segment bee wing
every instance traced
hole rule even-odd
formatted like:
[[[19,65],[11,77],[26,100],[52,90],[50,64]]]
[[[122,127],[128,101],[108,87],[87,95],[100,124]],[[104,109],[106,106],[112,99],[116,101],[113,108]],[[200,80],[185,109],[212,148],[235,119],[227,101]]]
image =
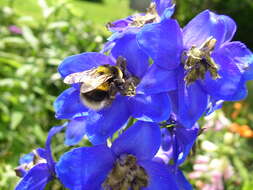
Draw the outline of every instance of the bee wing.
[[[110,74],[104,74],[102,75],[98,75],[95,77],[93,77],[89,78],[82,83],[81,88],[81,93],[85,93],[95,89],[102,84],[111,78],[112,78],[112,75]]]
[[[96,88],[100,85],[107,81],[108,79],[112,78],[112,74],[108,73],[108,74],[106,73],[102,74],[98,73],[96,68],[95,68],[81,72],[73,73],[64,78],[64,83],[68,84],[83,83],[81,87],[81,92],[83,93],[88,92]]]
[[[92,73],[95,73],[95,67],[94,69],[86,70],[87,71],[73,73],[69,75],[64,78],[64,83],[69,84],[80,83],[85,81],[83,80],[86,80],[95,74]]]

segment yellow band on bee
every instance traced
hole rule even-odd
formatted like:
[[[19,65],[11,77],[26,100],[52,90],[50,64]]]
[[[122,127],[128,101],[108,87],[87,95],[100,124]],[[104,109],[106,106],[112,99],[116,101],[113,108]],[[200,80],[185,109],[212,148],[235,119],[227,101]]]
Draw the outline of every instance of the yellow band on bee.
[[[111,72],[110,68],[103,66],[99,66],[98,68],[97,66],[96,72],[102,72],[106,74],[112,73]]]
[[[102,84],[96,88],[97,90],[108,91],[109,89],[109,83],[106,82]]]

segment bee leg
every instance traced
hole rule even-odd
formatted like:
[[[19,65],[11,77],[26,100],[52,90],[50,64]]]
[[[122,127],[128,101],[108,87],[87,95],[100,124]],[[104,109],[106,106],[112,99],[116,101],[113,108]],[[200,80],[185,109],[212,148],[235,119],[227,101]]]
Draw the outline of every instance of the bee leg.
[[[118,89],[115,83],[113,81],[110,86],[109,93],[109,97],[111,100],[115,99],[115,96],[119,90]]]
[[[115,78],[113,81],[113,84],[117,87],[118,87],[124,84],[125,80],[124,82],[124,79],[119,78]]]
[[[116,65],[118,66],[123,73],[126,71],[126,60],[123,56],[119,56],[117,59]]]
[[[140,80],[139,78],[133,76],[129,78],[128,78],[126,82],[126,83],[130,83],[135,86],[137,86],[139,84]]]

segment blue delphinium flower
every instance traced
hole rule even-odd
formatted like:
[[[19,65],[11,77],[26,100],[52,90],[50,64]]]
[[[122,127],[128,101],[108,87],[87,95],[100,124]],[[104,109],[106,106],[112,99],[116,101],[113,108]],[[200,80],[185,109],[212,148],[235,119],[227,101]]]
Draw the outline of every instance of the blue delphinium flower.
[[[253,79],[253,56],[251,51],[241,42],[230,42],[236,30],[236,24],[230,17],[223,15],[218,15],[206,9],[190,21],[182,30],[176,21],[172,19],[163,19],[160,23],[146,24],[138,34],[137,39],[139,45],[153,60],[155,64],[166,71],[173,70],[177,72],[177,90],[169,93],[173,104],[172,109],[178,116],[180,123],[187,127],[191,127],[207,109],[209,113],[220,107],[221,101],[232,101],[244,99],[247,94],[246,81]],[[164,82],[175,80],[173,75],[164,79]]]
[[[178,186],[180,190],[193,190],[193,188],[191,184],[189,182],[185,177],[183,173],[179,168],[175,168],[171,167],[171,169],[174,175]]]
[[[45,149],[41,148],[38,148],[32,152],[25,155],[21,157],[19,161],[19,165],[15,170],[17,176],[22,178],[23,177],[24,177],[33,166],[39,163],[46,163]]]
[[[190,128],[186,128],[180,124],[177,120],[176,116],[173,114],[167,122],[162,125],[166,125],[161,129],[162,135],[162,141],[161,146],[159,150],[154,159],[163,161],[165,164],[169,164],[173,165],[177,167],[183,163],[187,157],[191,150],[199,134],[199,127],[197,123]]]
[[[157,22],[164,18],[169,18],[174,12],[175,6],[172,2],[172,0],[152,0],[152,1],[149,8],[148,8],[146,13],[140,13],[133,15],[129,16],[129,17],[112,22],[107,24],[108,29],[112,32],[118,33],[123,33],[128,30],[130,29],[143,27],[145,24]]]
[[[78,143],[82,138],[86,134],[91,142],[94,144],[98,144],[103,143],[121,127],[126,123],[130,116],[145,121],[159,122],[164,120],[170,116],[170,100],[167,91],[172,87],[162,83],[163,88],[156,82],[160,80],[160,76],[156,73],[146,72],[149,68],[148,64],[143,64],[140,62],[135,62],[126,60],[126,68],[128,75],[138,78],[140,81],[136,88],[138,89],[135,96],[125,96],[117,93],[112,103],[99,110],[91,109],[81,102],[80,93],[80,84],[74,84],[68,89],[63,92],[57,99],[54,104],[57,119],[69,119],[71,120],[68,125],[66,133],[66,144],[71,145]],[[116,65],[116,61],[112,57],[99,53],[90,52],[68,57],[60,64],[59,69],[60,74],[64,78],[74,73],[85,71],[105,65]]]
[[[107,43],[106,43],[102,52],[110,52],[111,55],[116,58],[120,56],[126,57],[127,61],[132,64],[134,69],[140,69],[136,67],[145,68],[149,65],[149,58],[144,51],[142,51],[138,45],[136,40],[136,36],[142,27],[149,23],[157,23],[161,22],[164,18],[170,18],[174,12],[175,6],[172,2],[172,0],[153,0],[149,8],[148,9],[146,14],[143,13],[130,16],[124,19],[119,20],[108,24],[108,27],[111,32],[113,32],[112,36],[109,38]]]
[[[65,187],[71,190],[76,190],[80,189],[85,190],[109,190],[113,189],[136,190],[142,189],[149,190],[169,190],[167,189],[175,190],[179,189],[176,184],[175,177],[171,173],[169,168],[164,164],[152,161],[152,159],[158,150],[161,142],[161,134],[159,126],[157,124],[149,122],[137,121],[133,126],[128,129],[113,142],[110,148],[105,145],[99,145],[91,147],[86,147],[76,148],[62,155],[59,161],[56,165],[56,170],[57,176]]]
[[[51,143],[52,137],[63,129],[65,127],[59,126],[61,127],[53,127],[50,131],[46,142],[45,149],[43,148],[36,149],[35,151],[24,156],[20,159],[20,166],[15,169],[17,176],[22,177],[22,179],[16,187],[15,190],[43,190],[46,186],[55,176],[55,162],[52,156],[50,145]]]

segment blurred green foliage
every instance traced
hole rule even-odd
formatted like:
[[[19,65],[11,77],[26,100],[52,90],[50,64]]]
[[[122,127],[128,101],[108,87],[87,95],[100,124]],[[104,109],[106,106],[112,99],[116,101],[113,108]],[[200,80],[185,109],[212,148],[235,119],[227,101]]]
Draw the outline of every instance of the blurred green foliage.
[[[0,110],[0,190],[7,190],[13,189],[18,179],[12,169],[17,165],[18,159],[23,153],[27,153],[36,148],[43,146],[50,127],[63,123],[54,119],[53,101],[67,87],[62,82],[57,72],[57,66],[67,56],[87,51],[99,51],[109,34],[104,26],[107,22],[125,17],[132,12],[128,7],[129,0],[103,0],[103,3],[95,3],[78,0],[25,0],[4,0],[0,0]],[[253,39],[251,35],[253,25],[249,23],[253,18],[253,0],[226,0],[177,0],[177,9],[175,17],[179,19],[181,26],[187,23],[194,15],[207,8],[222,14],[228,14],[236,21],[239,29],[234,39],[244,41],[249,47],[253,48]],[[243,190],[249,190],[252,186],[252,177],[248,170],[253,168],[251,164],[249,168],[245,167],[253,161],[251,150],[252,140],[237,138],[238,144],[234,148],[234,153],[227,153],[220,143],[219,145],[225,156],[234,159],[238,174],[243,178],[244,183]],[[231,121],[242,124],[253,125],[253,107],[249,98],[253,96],[251,92],[245,104],[247,105],[242,113]],[[228,102],[224,109],[230,118],[232,104]],[[61,133],[55,140],[59,144],[64,141]],[[224,130],[217,134],[217,139],[222,138],[226,131]],[[212,135],[207,134],[203,138],[212,140],[214,132]],[[54,151],[60,151],[65,147],[57,146]],[[57,184],[53,183],[53,187],[48,189],[59,189]],[[244,159],[240,159],[240,155],[245,155]]]
[[[0,185],[1,190],[14,188],[15,182],[13,182],[14,176],[11,167],[15,167],[21,154],[30,152],[34,148],[43,146],[47,135],[47,132],[52,126],[61,123],[54,118],[53,102],[58,95],[66,88],[63,84],[57,71],[57,66],[65,57],[82,52],[89,51],[99,51],[105,38],[103,32],[89,21],[80,16],[73,15],[72,11],[62,3],[55,6],[48,6],[45,1],[38,1],[40,9],[36,14],[42,14],[37,18],[24,15],[18,15],[12,7],[5,6],[1,7],[0,12],[1,17],[0,24],[0,63],[1,67],[0,74],[0,92],[1,90],[0,102]],[[6,175],[7,170],[10,174]],[[10,27],[14,28],[12,32]],[[40,17],[44,19],[37,19]]]

